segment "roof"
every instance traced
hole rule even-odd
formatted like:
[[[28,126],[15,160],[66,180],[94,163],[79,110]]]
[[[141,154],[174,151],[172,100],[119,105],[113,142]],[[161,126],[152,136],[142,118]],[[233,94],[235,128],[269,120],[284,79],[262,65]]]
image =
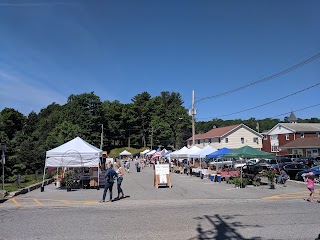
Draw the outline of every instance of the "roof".
[[[242,124],[239,124],[235,125],[223,127],[211,129],[211,130],[205,133],[195,135],[195,139],[204,139],[220,137],[224,135],[234,129],[241,125]],[[192,140],[192,137],[191,137],[187,140]]]
[[[311,138],[299,138],[288,143],[280,147],[281,148],[296,148],[300,147],[309,148],[320,148],[320,137],[315,137]]]
[[[288,119],[289,122],[297,122],[297,118],[293,112],[292,111]]]
[[[281,125],[294,131],[295,132],[320,132],[320,123],[280,123],[277,125]]]
[[[205,139],[222,137],[224,136],[233,130],[237,129],[238,128],[243,127],[257,134],[258,135],[262,135],[243,124],[236,124],[238,125],[234,125],[223,127],[211,129],[211,130],[205,133],[195,135],[195,140],[200,139]],[[192,137],[191,137],[187,140],[192,140]]]

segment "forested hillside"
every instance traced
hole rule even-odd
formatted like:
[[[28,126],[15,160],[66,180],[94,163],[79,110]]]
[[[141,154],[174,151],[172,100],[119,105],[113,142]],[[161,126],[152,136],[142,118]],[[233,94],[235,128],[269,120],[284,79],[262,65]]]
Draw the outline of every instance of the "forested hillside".
[[[5,167],[6,179],[18,174],[28,174],[43,168],[46,151],[62,144],[78,136],[99,148],[101,143],[101,133],[103,129],[103,149],[109,151],[114,148],[129,146],[138,148],[143,147],[157,146],[161,145],[167,148],[180,148],[185,144],[185,140],[191,136],[191,118],[188,114],[188,109],[184,108],[181,94],[173,92],[161,92],[159,96],[153,97],[145,91],[133,97],[131,103],[125,104],[115,101],[102,101],[92,92],[78,95],[70,95],[65,106],[53,103],[43,109],[38,113],[32,112],[26,116],[13,108],[5,108],[0,113],[0,142],[6,145],[6,163]],[[243,123],[255,130],[258,122],[260,132],[271,128],[281,120],[279,119],[269,119],[257,120],[253,117],[246,120],[239,119],[231,120],[214,119],[207,122],[196,122],[196,133],[205,132],[215,127],[220,127]],[[318,118],[299,120],[299,122],[320,122]]]

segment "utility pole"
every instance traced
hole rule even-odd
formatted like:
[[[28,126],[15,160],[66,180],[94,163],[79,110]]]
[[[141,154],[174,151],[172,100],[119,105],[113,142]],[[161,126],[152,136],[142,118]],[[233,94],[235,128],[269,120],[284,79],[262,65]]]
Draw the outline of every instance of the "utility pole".
[[[150,149],[152,150],[153,144],[153,127],[152,125],[151,134],[151,145]]]
[[[4,194],[4,170],[5,160],[5,156],[4,152],[6,148],[6,145],[5,144],[1,144],[2,154],[2,191]]]
[[[103,125],[102,123],[101,130],[101,141],[100,148],[102,151],[103,147]]]
[[[195,144],[195,119],[196,109],[194,107],[194,89],[192,92],[192,106],[190,114],[191,114],[192,118],[192,146],[196,145]]]

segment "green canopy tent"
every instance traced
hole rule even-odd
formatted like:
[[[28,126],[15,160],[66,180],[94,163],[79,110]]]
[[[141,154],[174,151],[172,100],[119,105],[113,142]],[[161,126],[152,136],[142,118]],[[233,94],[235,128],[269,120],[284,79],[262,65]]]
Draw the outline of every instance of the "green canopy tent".
[[[270,158],[275,157],[275,155],[270,153],[261,151],[256,149],[249,146],[245,146],[238,149],[234,150],[229,153],[225,154],[224,157],[227,158],[237,157],[241,158],[241,163],[243,158]],[[242,183],[242,174],[243,176],[242,164],[241,165],[241,169],[240,180]]]
[[[261,151],[256,149],[249,146],[245,146],[238,149],[231,151],[231,152],[224,155],[225,158],[239,157],[244,158],[271,158],[275,157],[275,155],[271,153]]]

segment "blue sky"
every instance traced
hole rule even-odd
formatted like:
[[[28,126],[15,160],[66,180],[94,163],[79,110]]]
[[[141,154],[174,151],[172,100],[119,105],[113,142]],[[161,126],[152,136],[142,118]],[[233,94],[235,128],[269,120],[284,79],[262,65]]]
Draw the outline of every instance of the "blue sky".
[[[320,58],[294,71],[282,76],[224,96],[198,101],[204,97],[208,97],[237,88],[271,75],[298,63],[320,51],[320,1],[314,1],[201,1],[175,0],[153,1],[96,1],[22,1],[0,0],[0,110],[6,107],[12,107],[26,115],[33,110],[37,112],[53,102],[65,105],[68,95],[94,91],[102,100],[118,100],[123,103],[130,103],[132,97],[144,91],[148,92],[153,96],[159,95],[161,91],[172,91],[181,93],[186,108],[190,108],[192,90],[195,90],[197,115],[197,121],[206,121],[219,116],[223,119],[248,118],[252,117],[260,119],[277,115],[319,104],[319,85],[303,92],[266,106],[234,115],[222,116],[235,112],[254,107],[297,92],[320,82]],[[320,105],[296,113],[297,117],[305,118],[320,117]]]

